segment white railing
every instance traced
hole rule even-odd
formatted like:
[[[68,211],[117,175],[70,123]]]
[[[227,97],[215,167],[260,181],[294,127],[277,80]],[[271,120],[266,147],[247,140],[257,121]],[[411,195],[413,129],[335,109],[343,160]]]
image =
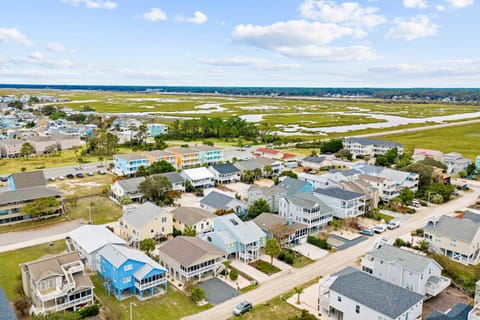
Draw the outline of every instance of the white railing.
[[[204,272],[212,271],[218,268],[224,260],[214,263],[207,266],[201,267],[201,268],[189,271],[180,270],[180,272],[183,276],[187,277],[191,277],[190,278]]]
[[[429,281],[427,281],[425,288],[426,288],[426,292],[428,295],[435,296],[437,295],[450,286],[451,282],[452,281],[448,278],[441,276],[440,275],[439,280],[439,281],[434,283]]]
[[[144,290],[163,284],[167,282],[167,281],[166,277],[165,277],[147,283],[141,284],[140,283],[135,281],[135,287],[140,290]]]
[[[93,302],[93,295],[89,295],[84,297],[83,297],[70,301],[66,302],[62,304],[55,305],[50,307],[32,306],[32,309],[35,314],[45,313],[50,312],[56,312],[64,310],[78,305],[85,304],[89,302]]]

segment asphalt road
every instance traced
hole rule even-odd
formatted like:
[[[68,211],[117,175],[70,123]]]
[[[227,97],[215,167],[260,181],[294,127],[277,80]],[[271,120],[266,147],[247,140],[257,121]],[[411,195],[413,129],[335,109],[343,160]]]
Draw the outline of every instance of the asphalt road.
[[[214,320],[225,319],[231,317],[233,308],[242,301],[246,300],[251,302],[256,305],[266,302],[277,296],[305,283],[306,282],[319,276],[325,276],[340,270],[345,267],[353,265],[356,259],[372,249],[373,244],[379,236],[376,236],[347,249],[330,254],[301,269],[287,272],[283,277],[268,281],[263,284],[257,289],[233,298],[206,311],[184,318],[188,320]],[[457,210],[463,209],[474,203],[480,194],[480,189],[478,185],[472,186],[472,191],[466,193],[460,198],[443,205],[421,209],[416,214],[407,216],[398,229],[390,231],[384,235],[394,239],[403,235],[408,234],[413,230],[424,227],[431,216],[441,215],[451,213]]]

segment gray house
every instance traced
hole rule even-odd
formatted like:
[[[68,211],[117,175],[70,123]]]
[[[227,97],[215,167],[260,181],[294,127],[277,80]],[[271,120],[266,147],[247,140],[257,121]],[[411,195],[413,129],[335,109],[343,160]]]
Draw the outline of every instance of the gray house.
[[[213,212],[218,210],[222,210],[231,211],[236,214],[240,216],[245,215],[247,211],[248,207],[247,203],[230,196],[220,193],[216,191],[212,191],[200,201],[200,207],[208,211]]]

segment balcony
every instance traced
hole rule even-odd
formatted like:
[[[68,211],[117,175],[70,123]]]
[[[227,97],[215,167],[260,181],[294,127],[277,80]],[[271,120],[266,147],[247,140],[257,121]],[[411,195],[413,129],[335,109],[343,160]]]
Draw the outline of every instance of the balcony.
[[[33,313],[38,314],[42,313],[55,312],[61,311],[65,310],[69,308],[76,307],[86,304],[89,304],[93,302],[93,294],[91,294],[84,297],[80,297],[80,298],[65,302],[65,303],[54,305],[49,305],[52,303],[48,303],[47,306],[41,307],[43,306],[38,306],[32,305],[32,309]]]
[[[441,276],[439,277],[435,276],[431,276],[427,281],[425,286],[426,288],[426,294],[432,296],[436,296],[448,287],[449,287],[451,283],[451,279]]]
[[[166,283],[167,281],[166,277],[163,277],[158,279],[145,283],[142,284],[136,281],[135,282],[135,287],[139,290],[141,291],[155,287]]]

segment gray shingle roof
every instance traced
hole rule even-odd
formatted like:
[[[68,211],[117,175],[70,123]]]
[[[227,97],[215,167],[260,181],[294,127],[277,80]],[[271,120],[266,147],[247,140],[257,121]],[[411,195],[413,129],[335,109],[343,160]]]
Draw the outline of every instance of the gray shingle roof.
[[[480,214],[474,213],[475,212],[466,211],[464,214],[464,215],[463,219],[470,220],[476,223],[480,223]]]
[[[321,163],[324,161],[325,161],[326,157],[318,157],[312,156],[308,156],[304,158],[303,157],[302,161],[316,163],[320,164]]]
[[[200,221],[204,219],[212,219],[216,217],[215,214],[203,209],[195,207],[188,207],[182,206],[178,207],[171,212],[176,220],[181,222],[189,226],[193,225]]]
[[[149,159],[145,156],[140,154],[133,153],[129,153],[127,154],[120,154],[114,155],[114,157],[128,161],[140,160],[144,160],[144,159],[148,160]]]
[[[285,189],[279,187],[275,185],[274,185],[270,187],[261,187],[254,185],[250,187],[249,190],[253,190],[258,189],[261,193],[264,197],[276,195],[285,194],[287,194],[286,193]]]
[[[349,298],[356,302],[376,311],[390,318],[395,319],[412,307],[423,300],[423,296],[414,292],[374,277],[366,273],[348,266],[347,268],[333,275],[337,277],[330,286],[330,290]]]
[[[283,234],[290,234],[295,231],[308,228],[309,227],[305,224],[293,221],[291,225],[287,225],[287,219],[280,216],[276,214],[268,213],[263,213],[253,219],[253,220],[257,226],[264,230],[268,230],[270,233],[273,229],[276,232],[280,232]]]
[[[473,307],[462,303],[458,303],[451,309],[445,314],[437,311],[433,312],[433,313],[426,317],[426,320],[468,320],[468,316],[469,312],[473,309]]]
[[[140,228],[151,222],[151,221],[169,213],[163,209],[150,202],[146,202],[133,211],[124,215],[123,220],[129,224],[137,228]]]
[[[154,150],[150,151],[146,151],[142,153],[147,156],[158,157],[168,157],[175,156],[175,155],[169,152],[164,151],[160,150]]]
[[[226,255],[226,253],[215,246],[198,238],[179,236],[170,240],[161,245],[159,249],[160,259],[163,255],[167,255],[184,266],[188,266],[195,265],[197,261],[215,259]]]
[[[396,142],[385,141],[379,140],[368,139],[356,137],[348,137],[350,138],[345,138],[346,141],[348,141],[361,144],[365,146],[368,145],[377,145],[391,147],[402,147],[403,145]]]
[[[300,193],[293,195],[284,197],[287,199],[287,200],[303,208],[306,208],[311,209],[317,207],[321,207],[321,212],[325,213],[333,211],[333,209],[331,208],[319,199],[312,194],[310,193]]]
[[[234,173],[240,172],[240,170],[232,164],[230,163],[225,163],[227,164],[214,165],[210,167],[214,169],[214,170],[221,174],[225,174]]]
[[[42,170],[38,170],[36,171],[30,171],[19,173],[15,173],[11,176],[13,180],[16,189],[29,188],[31,187],[44,186],[47,184],[46,179]]]
[[[347,201],[350,200],[356,199],[365,195],[360,193],[345,190],[337,188],[323,189],[319,188],[314,190],[314,193],[331,197]]]
[[[436,223],[430,221],[424,229],[425,232],[446,236],[453,239],[463,240],[469,243],[473,240],[478,231],[480,224],[468,220],[442,215]]]
[[[145,177],[135,177],[137,178],[133,178],[122,180],[118,180],[117,183],[127,192],[137,192],[139,187],[139,184],[145,180]]]
[[[239,200],[230,196],[220,193],[216,191],[212,191],[200,201],[200,203],[213,208],[218,209],[229,209],[228,204],[233,201],[242,204],[242,205],[246,205],[246,204]]]
[[[0,205],[4,205],[9,204],[13,202],[19,202],[35,200],[37,199],[51,197],[56,197],[60,196],[64,193],[57,188],[53,187],[38,186],[38,187],[26,188],[0,193]]]
[[[393,246],[386,244],[384,244],[379,248],[371,251],[366,254],[388,262],[394,262],[402,266],[403,268],[421,273],[432,262],[438,265],[434,260],[424,256]]]
[[[164,176],[173,184],[180,184],[185,182],[185,180],[179,173],[175,172],[170,172],[168,173],[163,173],[158,175],[163,176]]]
[[[310,185],[310,183],[305,181],[300,180],[289,177],[286,177],[283,181],[278,184],[277,186],[287,191],[287,194],[290,195],[296,194],[300,192],[302,188],[304,188],[306,185]]]

